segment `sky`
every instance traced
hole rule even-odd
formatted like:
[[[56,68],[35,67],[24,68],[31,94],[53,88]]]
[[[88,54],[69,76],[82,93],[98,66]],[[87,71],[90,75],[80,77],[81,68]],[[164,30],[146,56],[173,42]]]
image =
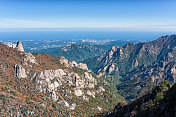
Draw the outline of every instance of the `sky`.
[[[176,31],[176,0],[0,0],[0,29],[15,29],[32,28],[36,29],[41,28],[41,29],[46,28],[88,28],[109,29],[107,28],[114,29],[122,29],[145,30],[161,30]]]

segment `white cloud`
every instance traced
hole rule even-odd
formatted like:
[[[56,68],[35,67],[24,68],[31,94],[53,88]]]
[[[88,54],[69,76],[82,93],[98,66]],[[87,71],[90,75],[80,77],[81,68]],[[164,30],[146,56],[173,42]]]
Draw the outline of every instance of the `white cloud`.
[[[16,19],[10,18],[12,19],[0,19],[0,29],[4,29],[23,28],[94,28],[105,29],[107,28],[118,29],[141,30],[169,30],[176,31],[176,25],[144,25],[146,26],[139,24],[141,25],[137,24],[139,25],[132,23],[131,24],[129,23],[121,22],[114,24],[113,23],[109,24],[106,22],[104,22],[104,25],[102,22],[100,23],[96,21],[91,21],[91,22],[84,20],[62,20],[46,21],[32,20],[20,19]]]
[[[30,20],[16,19],[0,19],[0,28],[46,28],[52,24],[46,23],[48,22],[38,21]]]

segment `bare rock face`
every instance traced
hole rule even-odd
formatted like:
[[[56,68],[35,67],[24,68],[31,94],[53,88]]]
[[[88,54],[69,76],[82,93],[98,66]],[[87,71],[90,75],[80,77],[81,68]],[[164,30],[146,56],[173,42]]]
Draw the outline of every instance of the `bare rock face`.
[[[74,61],[72,61],[72,65],[76,67],[79,65]]]
[[[55,69],[57,70],[46,70],[41,72],[30,74],[30,77],[31,78],[35,78],[36,86],[37,89],[41,92],[50,92],[53,99],[53,100],[57,100],[58,97],[57,96],[55,93],[55,91],[59,90],[63,85],[63,83],[69,86],[71,86],[75,87],[74,90],[74,94],[77,96],[81,96],[85,93],[81,90],[85,88],[93,89],[97,83],[96,79],[89,73],[87,72],[83,73],[85,74],[79,75],[77,73],[71,72],[67,70],[59,69]],[[27,75],[29,75],[28,73],[26,73],[24,68],[21,68],[23,67],[19,65],[19,67],[16,67],[17,75],[20,78],[26,78]]]
[[[44,92],[47,91],[51,92],[55,90],[57,90],[58,87],[62,85],[63,76],[67,74],[61,69],[56,69],[58,70],[46,70],[42,72],[39,73],[36,79],[36,83],[38,84],[37,89],[41,91],[41,92],[44,91]]]
[[[115,71],[115,66],[116,65],[112,64],[109,69],[109,73],[113,73],[111,72]]]
[[[32,66],[29,64],[38,64],[38,63],[34,56],[30,53],[23,53],[25,54],[24,59],[22,63],[22,64],[28,66]]]
[[[34,77],[36,77],[37,89],[41,91],[42,92],[49,92],[56,91],[63,86],[63,83],[68,84],[66,85],[75,87],[74,90],[74,94],[79,97],[80,95],[81,97],[84,93],[82,91],[83,88],[87,88],[91,89],[96,87],[95,86],[97,83],[96,79],[90,74],[91,73],[86,72],[83,74],[81,76],[76,73],[67,71],[67,70],[58,69],[56,70],[46,70],[42,72],[38,73],[39,74]],[[51,96],[55,98],[53,100],[57,99],[55,95],[53,95]]]
[[[17,44],[13,44],[9,42],[9,43],[6,44],[7,46],[12,48],[16,48]]]
[[[86,64],[82,63],[77,64],[75,61],[70,62],[66,59],[63,57],[60,58],[60,63],[67,67],[77,67],[81,69],[88,70],[88,68]]]
[[[27,77],[26,72],[26,71],[21,65],[17,65],[16,63],[15,68],[15,69],[17,77],[21,79],[22,78],[26,78]]]
[[[78,89],[77,88],[74,92],[75,95],[78,96],[78,97],[83,95],[83,94],[82,90]]]
[[[84,69],[88,70],[82,73],[76,73],[70,69],[67,68],[63,69],[43,70],[45,71],[38,72],[31,70],[27,69],[29,68],[24,69],[23,66],[27,66],[31,65],[31,67],[33,67],[32,64],[38,64],[38,63],[35,58],[31,53],[22,53],[26,55],[24,55],[24,60],[22,61],[22,65],[15,65],[15,67],[16,73],[18,78],[29,78],[35,82],[36,89],[40,91],[41,92],[47,92],[49,95],[53,100],[54,101],[58,101],[56,100],[61,99],[64,101],[59,95],[60,92],[62,92],[66,98],[68,98],[72,99],[72,95],[70,94],[73,94],[78,97],[81,97],[86,100],[89,100],[87,96],[85,95],[87,95],[91,96],[95,98],[95,92],[92,91],[95,87],[97,84],[97,79],[94,78],[89,72],[86,64],[77,64],[75,61],[71,62],[70,62],[66,59],[64,57],[60,59],[60,63],[67,67],[75,67],[83,69]],[[91,90],[86,93],[85,91],[84,93],[84,88],[85,89]],[[67,87],[73,87],[73,90],[71,90]],[[74,104],[73,107],[70,108],[73,109],[75,108]]]
[[[85,86],[85,79],[84,79],[77,74],[75,74],[75,83],[77,88],[84,88]]]
[[[15,48],[20,51],[23,52],[24,52],[24,49],[21,42],[19,41],[18,40],[17,44],[8,43],[6,44],[8,47]]]
[[[52,91],[51,96],[54,101],[57,101],[59,97],[57,96],[55,91]]]
[[[97,91],[97,93],[100,93],[105,91],[105,89],[101,86],[100,85]]]
[[[102,55],[96,60],[101,61],[104,59],[106,59],[105,62],[106,65],[108,61],[107,60],[112,58],[114,55],[114,53],[120,48],[118,46],[114,46],[106,53],[105,53]]]
[[[88,70],[88,68],[86,64],[80,63],[78,64],[78,68],[86,70]]]
[[[174,67],[171,69],[171,73],[175,75],[176,75],[176,67]]]
[[[19,51],[24,52],[24,49],[21,42],[19,41],[18,40],[16,47]]]
[[[172,67],[171,69],[171,73],[173,76],[173,80],[175,84],[176,82],[176,65]]]
[[[84,95],[83,96],[83,100],[88,101],[89,101],[89,97]]]
[[[95,88],[96,82],[97,82],[93,76],[87,72],[86,73],[85,71],[83,79],[84,78],[86,80],[85,84],[85,88]]]
[[[87,94],[90,96],[94,97],[95,99],[95,92],[93,91],[87,90]]]
[[[38,77],[42,79],[48,79],[52,80],[57,77],[60,78],[64,77],[62,76],[66,74],[62,69],[58,69],[56,70],[46,70],[40,73]]]
[[[71,66],[70,66],[70,62],[66,59],[63,57],[60,58],[60,63],[65,66],[68,67],[73,67]]]
[[[74,110],[76,107],[76,103],[73,103],[70,108],[70,110]]]
[[[128,79],[125,81],[131,82],[136,84],[134,85],[129,84],[132,86],[130,88],[126,87],[126,90],[132,91],[130,90],[140,91],[146,88],[150,87],[154,84],[160,84],[162,81],[167,80],[174,83],[176,82],[176,62],[172,62],[162,61],[158,63],[156,63],[154,64],[146,67],[146,66],[141,67],[140,69],[136,69],[135,71],[130,73],[125,76],[124,75],[124,79]],[[117,86],[117,88],[119,91],[121,87],[119,86]],[[128,93],[127,91],[126,93]]]

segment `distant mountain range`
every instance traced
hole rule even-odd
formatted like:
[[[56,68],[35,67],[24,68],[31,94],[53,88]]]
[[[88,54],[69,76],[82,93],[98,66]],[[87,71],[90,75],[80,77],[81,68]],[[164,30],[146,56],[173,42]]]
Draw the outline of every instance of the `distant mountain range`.
[[[109,50],[107,52],[100,56],[85,60],[83,62],[87,64],[90,69],[99,74],[110,74],[115,77],[117,78],[121,77],[120,80],[121,83],[117,85],[117,89],[118,89],[120,94],[128,99],[132,99],[134,98],[143,92],[144,92],[152,86],[152,84],[158,84],[163,80],[168,80],[174,82],[176,81],[176,35],[172,35],[170,36],[164,36],[154,41],[134,44],[129,43],[121,47],[115,46],[114,46]]]
[[[93,62],[96,63],[101,64],[101,66],[97,66],[98,71],[94,71],[97,73],[103,72],[107,73],[111,73],[115,71],[117,71],[121,74],[124,74],[129,72],[135,69],[140,66],[144,65],[145,66],[150,65],[154,62],[163,60],[166,61],[172,61],[176,59],[175,57],[176,51],[175,47],[176,45],[176,35],[171,35],[173,36],[165,36],[161,37],[157,40],[150,42],[139,43],[135,44],[129,43],[121,47],[117,46],[113,46],[110,50],[97,58],[97,60]],[[89,68],[93,68],[96,66],[90,66],[88,62],[84,61],[91,67]]]
[[[51,55],[55,57],[58,57],[63,56],[70,61],[73,61],[80,62],[86,59],[91,58],[97,56],[99,56],[110,49],[112,46],[116,45],[120,46],[125,45],[125,44],[131,42],[131,43],[135,43],[138,41],[125,41],[117,40],[115,41],[111,40],[97,41],[85,40],[82,40],[78,41],[60,41],[60,44],[58,40],[55,44],[54,42],[50,43],[47,44],[46,49],[37,49],[27,50],[34,53],[46,53]],[[37,48],[37,46],[34,46],[34,48]],[[24,48],[26,48],[25,46]]]

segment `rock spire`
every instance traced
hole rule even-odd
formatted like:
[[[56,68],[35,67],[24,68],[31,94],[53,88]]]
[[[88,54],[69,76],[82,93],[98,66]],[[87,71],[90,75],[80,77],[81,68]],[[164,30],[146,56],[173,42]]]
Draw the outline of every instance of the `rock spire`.
[[[21,42],[19,41],[18,40],[16,47],[19,51],[24,52],[24,49]]]

